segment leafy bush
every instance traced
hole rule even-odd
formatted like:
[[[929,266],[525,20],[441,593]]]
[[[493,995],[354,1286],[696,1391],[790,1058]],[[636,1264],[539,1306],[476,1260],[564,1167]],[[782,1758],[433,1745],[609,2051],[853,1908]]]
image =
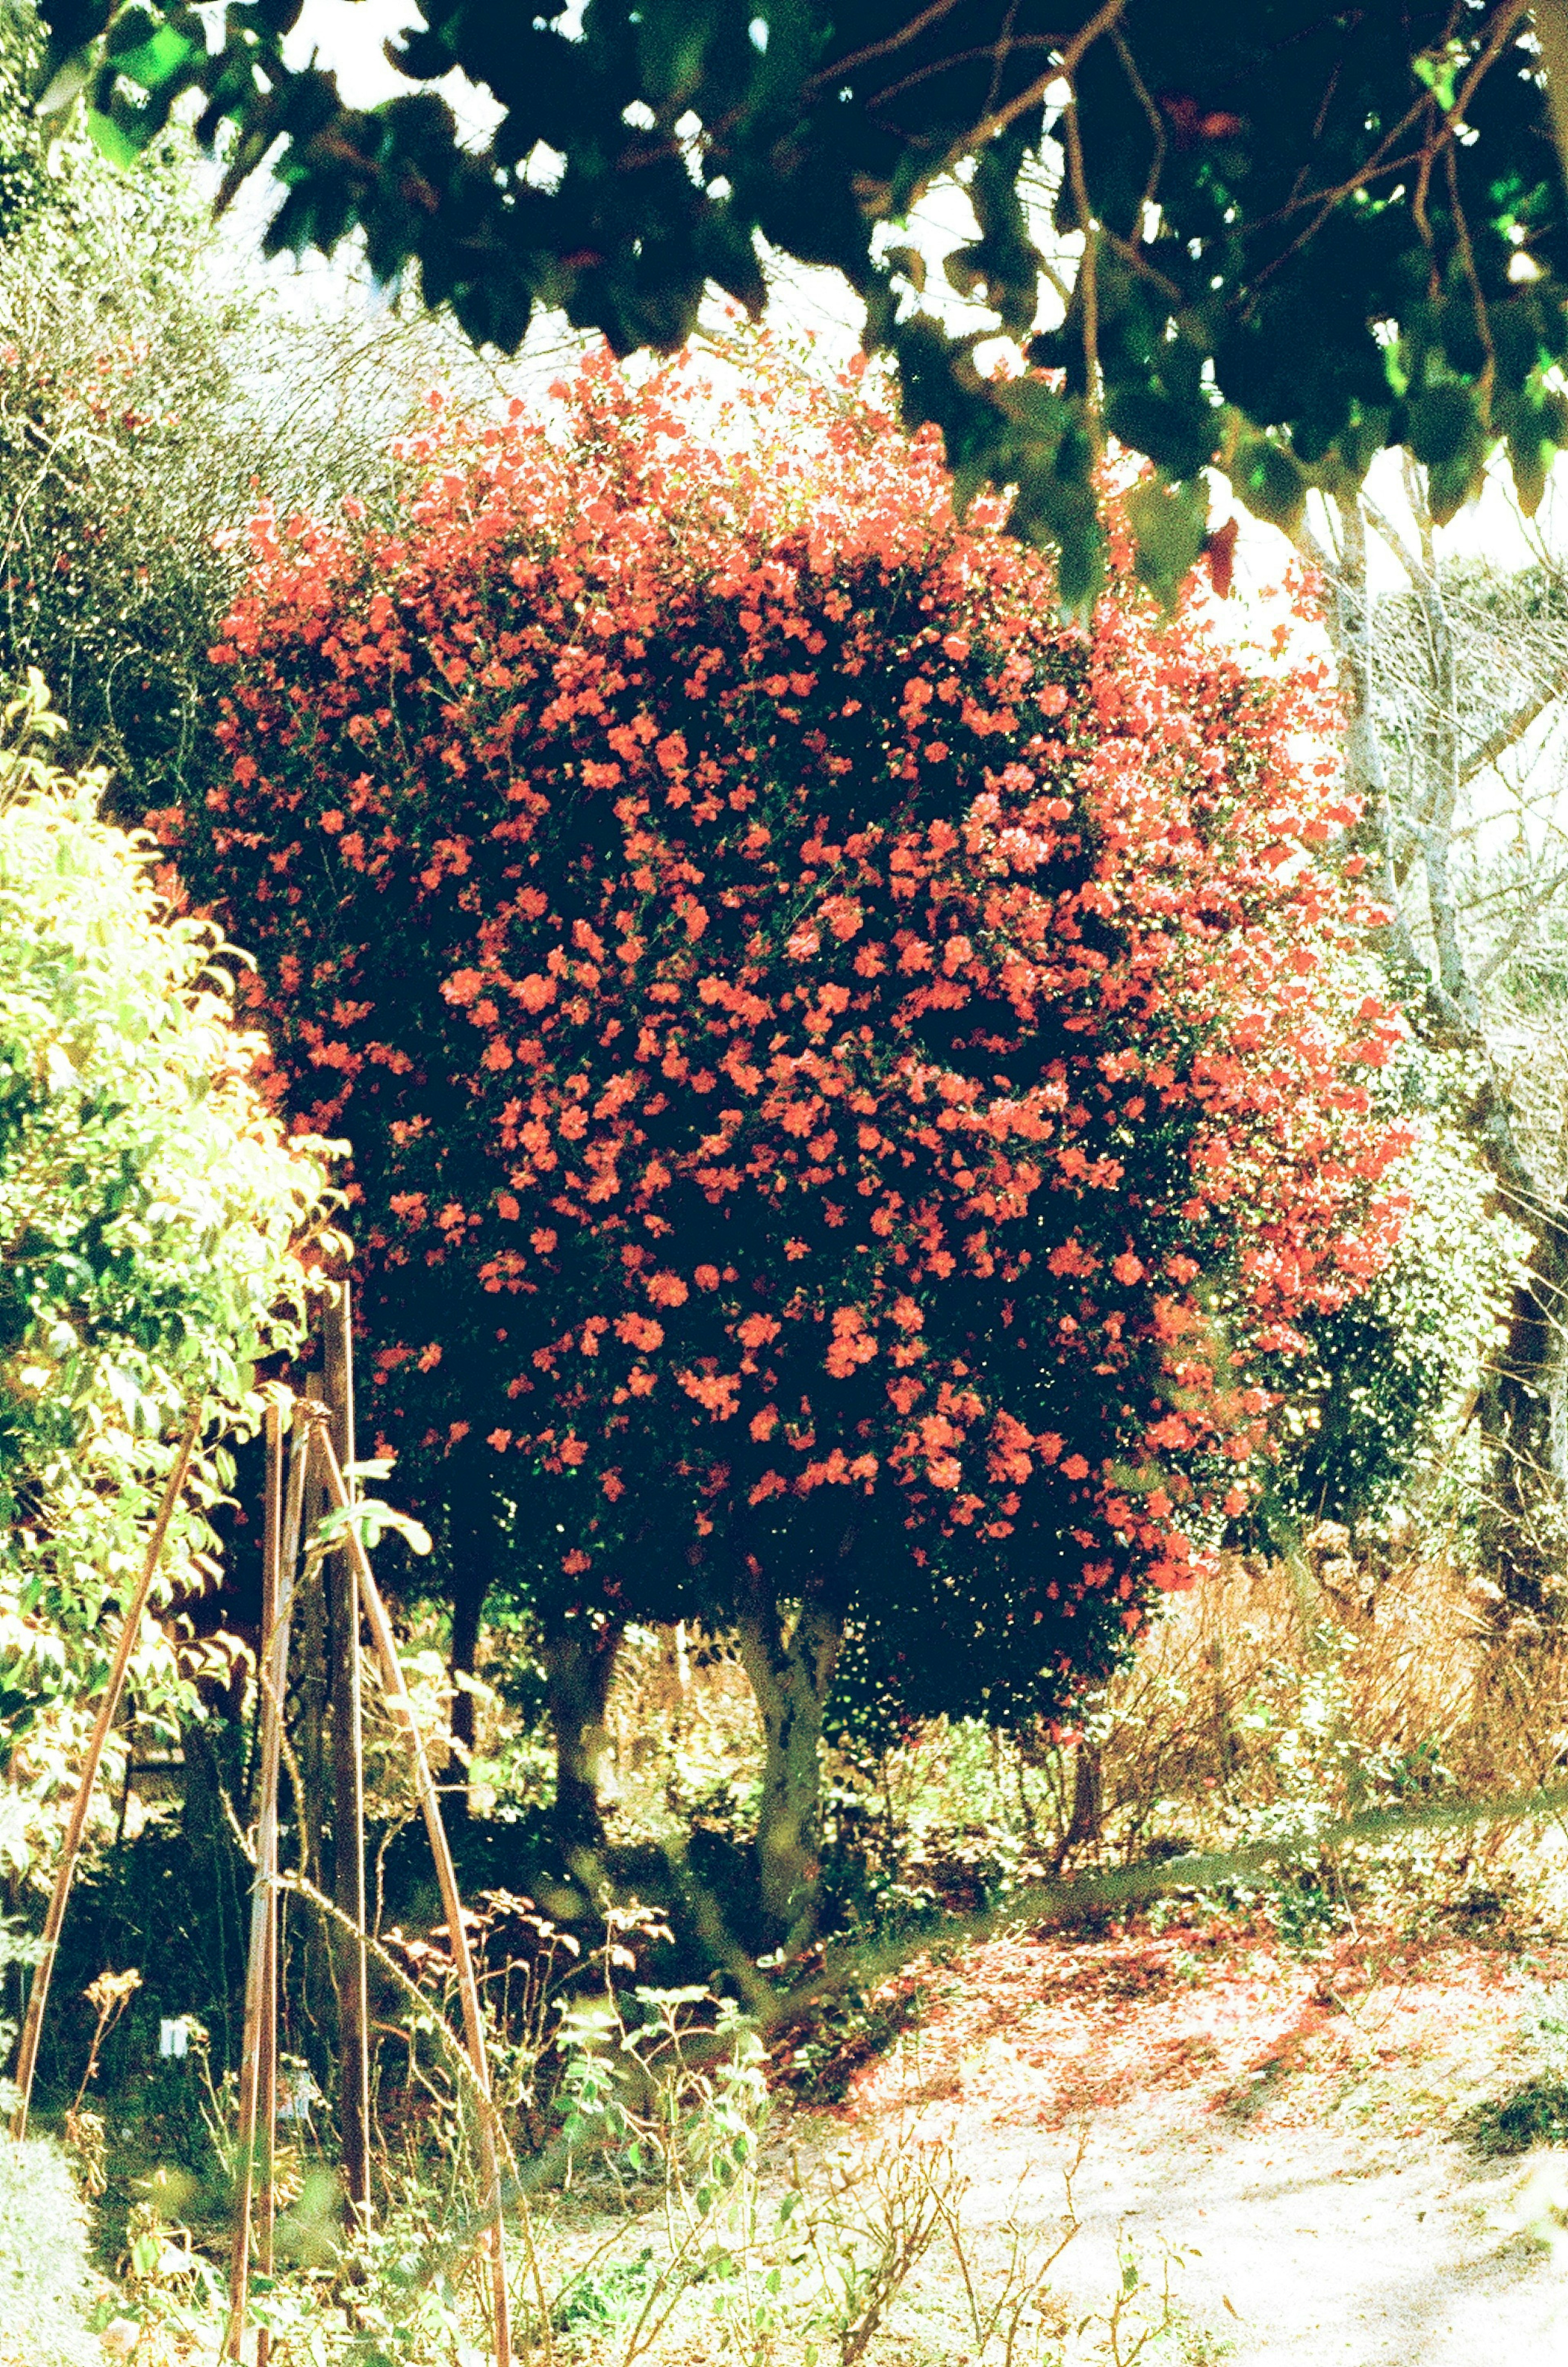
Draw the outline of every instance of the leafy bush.
[[[1369,1100],[1399,1023],[1338,975],[1366,912],[1313,858],[1352,812],[1337,801],[1320,683],[1252,681],[1189,618],[1168,628],[1127,582],[1084,632],[1052,621],[1052,581],[984,512],[960,523],[934,442],[910,445],[853,384],[823,389],[764,346],[746,353],[756,414],[711,428],[724,389],[678,368],[634,390],[605,358],[587,364],[554,416],[472,430],[442,415],[407,447],[393,504],[255,524],[254,576],[224,629],[226,780],[160,820],[194,894],[216,900],[264,965],[256,982],[299,1116],[353,1130],[375,1417],[432,1498],[523,1504],[510,1550],[564,1619],[714,1615],[735,1625],[769,1733],[761,1854],[774,1918],[806,1878],[821,1693],[850,1616],[909,1713],[1054,1707],[1117,1657],[1157,1590],[1186,1586],[1219,1521],[1243,1508],[1271,1409],[1253,1360],[1298,1346],[1297,1315],[1343,1303],[1382,1262],[1396,1225],[1378,1182],[1400,1138]]]
[[[243,566],[243,527],[260,480],[280,501],[312,500],[385,473],[385,444],[408,421],[433,372],[482,374],[435,324],[383,303],[369,318],[351,272],[328,295],[316,284],[303,301],[243,264],[211,219],[209,191],[188,131],[170,126],[130,170],[107,162],[73,115],[40,118],[31,104],[43,43],[29,0],[8,0],[0,14],[0,683],[39,667],[68,719],[70,761],[107,764],[116,818],[138,820],[147,806],[206,785],[211,760],[204,717],[214,689],[208,651]]]
[[[1271,1545],[1290,1544],[1310,1523],[1373,1521],[1420,1498],[1451,1504],[1480,1475],[1454,1453],[1507,1318],[1509,1298],[1521,1273],[1529,1240],[1495,1206],[1495,1187],[1444,1106],[1447,1082],[1436,1064],[1405,1047],[1389,1075],[1393,1096],[1417,1127],[1411,1150],[1390,1171],[1389,1183],[1409,1204],[1399,1239],[1388,1262],[1357,1296],[1338,1307],[1309,1312],[1299,1325],[1308,1351],[1270,1374],[1283,1399],[1277,1431],[1280,1452],[1254,1523]]]
[[[4,1849],[13,1863],[25,1854],[28,1786],[47,1788],[103,1668],[100,1618],[141,1564],[144,1525],[190,1409],[200,1407],[208,1433],[254,1422],[256,1360],[295,1340],[304,1276],[291,1251],[303,1229],[322,1220],[323,1145],[286,1138],[253,1082],[260,1039],[234,1028],[230,972],[213,959],[220,943],[209,925],[167,915],[153,889],[145,848],[96,818],[100,776],[64,776],[40,753],[56,726],[38,680],[6,712],[13,742],[0,771],[0,1729],[12,1750]],[[206,1526],[193,1512],[172,1538],[163,1594],[200,1585]],[[175,1663],[151,1629],[135,1671],[145,1700],[169,1691]],[[226,1456],[211,1448],[198,1458],[193,1494],[209,1504],[227,1479]]]

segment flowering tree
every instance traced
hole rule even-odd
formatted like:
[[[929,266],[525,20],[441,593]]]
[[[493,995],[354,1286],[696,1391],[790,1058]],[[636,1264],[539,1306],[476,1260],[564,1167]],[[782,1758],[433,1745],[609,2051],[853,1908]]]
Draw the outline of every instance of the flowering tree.
[[[679,364],[634,388],[606,358],[589,362],[549,415],[471,431],[434,408],[387,515],[257,520],[252,581],[225,628],[227,774],[204,804],[157,818],[187,880],[260,957],[254,986],[299,1125],[349,1134],[378,1426],[434,1494],[515,1502],[542,1597],[557,1620],[716,1610],[737,1624],[766,1733],[761,1887],[781,1937],[807,1921],[822,1704],[846,1622],[924,1707],[1054,1710],[1115,1658],[1157,1591],[1189,1585],[1216,1525],[1246,1504],[1271,1411],[1258,1361],[1290,1350],[1300,1312],[1339,1303],[1383,1260],[1398,1219],[1379,1182],[1401,1138],[1371,1116],[1364,1080],[1398,1032],[1380,1004],[1336,983],[1363,913],[1313,858],[1341,824],[1318,678],[1252,681],[1190,620],[1164,629],[1137,594],[1103,603],[1089,632],[1052,623],[1040,565],[986,514],[957,524],[933,439],[905,440],[854,387],[811,387],[760,342],[735,387]]]

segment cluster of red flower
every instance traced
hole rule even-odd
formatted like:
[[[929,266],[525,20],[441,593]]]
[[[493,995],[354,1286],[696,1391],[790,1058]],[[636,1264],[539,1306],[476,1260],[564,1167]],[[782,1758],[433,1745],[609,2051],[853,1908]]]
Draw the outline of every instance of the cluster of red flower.
[[[628,1520],[655,1501],[693,1537],[755,1537],[824,1490],[849,1491],[911,1570],[993,1569],[1015,1637],[1032,1626],[1064,1668],[1081,1625],[1134,1626],[1148,1589],[1187,1584],[1206,1529],[1244,1504],[1271,1407],[1251,1367],[1382,1262],[1398,1218],[1379,1183],[1399,1139],[1370,1115],[1366,1068],[1385,1059],[1398,1023],[1343,980],[1364,912],[1314,853],[1352,814],[1336,800],[1330,715],[1319,676],[1252,680],[1190,618],[1167,625],[1125,582],[1085,631],[1054,620],[1047,571],[984,514],[958,522],[934,442],[905,439],[854,385],[814,387],[759,346],[738,384],[676,364],[635,385],[605,358],[588,363],[547,414],[475,430],[434,409],[382,515],[258,520],[250,584],[225,629],[227,785],[160,822],[193,893],[214,900],[261,967],[252,990],[300,1124],[350,1135],[379,1425],[401,1453],[475,1452],[572,1487],[556,1566],[624,1586]]]

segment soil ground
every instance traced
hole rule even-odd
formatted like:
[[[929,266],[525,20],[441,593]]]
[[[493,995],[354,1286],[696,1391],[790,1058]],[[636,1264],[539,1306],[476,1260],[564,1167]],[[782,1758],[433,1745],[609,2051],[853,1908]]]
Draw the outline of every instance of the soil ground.
[[[919,1963],[879,1999],[883,2028],[901,1999],[906,2019],[892,2044],[854,2069],[838,2109],[781,2111],[769,2147],[888,2153],[926,2142],[953,2165],[964,2255],[977,2294],[999,2293],[1021,2258],[1039,2263],[1076,2220],[1014,2362],[1055,2355],[1058,2331],[1072,2360],[1138,2359],[1149,2367],[1568,2367],[1568,2266],[1509,2223],[1522,2157],[1495,2148],[1542,2133],[1568,2147],[1568,1943],[1509,1931],[1348,1940],[1306,1963],[1289,1955],[1268,1931],[1214,1924],[1009,1936]],[[886,2367],[966,2367],[979,2355],[952,2244],[940,2241],[922,2258],[873,2353]],[[22,2331],[0,2308],[0,2367],[72,2367],[98,2347],[55,2323]],[[597,2252],[608,2225],[584,2198],[566,2204],[558,2230],[564,2254]],[[659,2352],[691,2367],[724,2354],[696,2324]],[[40,2255],[33,2241],[13,2247],[20,2285],[34,2286]],[[81,2273],[81,2238],[67,2189],[66,2247]],[[1105,2322],[1120,2290],[1126,2312],[1112,2343]],[[1164,2327],[1140,2353],[1141,2331]]]
[[[1506,2224],[1523,2165],[1478,2143],[1500,2107],[1542,2074],[1529,2010],[1568,1975],[1568,1948],[1453,1937],[1352,1942],[1307,1965],[1288,1957],[1267,1933],[1215,1928],[1000,1939],[916,1974],[914,2019],[892,2050],[856,2074],[840,2116],[861,2132],[889,2128],[949,2142],[969,2183],[965,2218],[993,2230],[1011,2214],[1042,2228],[1063,2217],[1067,2175],[1079,2227],[1053,2280],[1070,2305],[1102,2309],[1128,2252],[1156,2282],[1168,2274],[1181,2333],[1175,2356],[1266,2367],[1471,2367],[1495,2356],[1512,2367],[1563,2367],[1568,2359],[1568,2266]]]

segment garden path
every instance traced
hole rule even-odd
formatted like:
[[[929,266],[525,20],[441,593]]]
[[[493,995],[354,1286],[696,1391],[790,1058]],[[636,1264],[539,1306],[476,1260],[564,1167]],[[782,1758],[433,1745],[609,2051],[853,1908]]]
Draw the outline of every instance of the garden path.
[[[844,2109],[852,2121],[948,2139],[970,2183],[965,2216],[992,2241],[1010,2213],[1042,2226],[1061,2215],[1067,2170],[1080,2230],[1061,2259],[1055,2285],[1074,2307],[1102,2311],[1127,2250],[1156,2285],[1167,2271],[1187,2360],[1256,2367],[1562,2367],[1568,2359],[1568,2257],[1553,2258],[1506,2223],[1525,2174],[1518,2157],[1485,2153],[1475,2139],[1543,2068],[1529,2011],[1568,1972],[1568,1950],[1438,1935],[1403,1944],[1362,1939],[1303,1965],[1258,1931],[1211,1928],[1005,1938],[919,1969],[919,2007],[897,2046],[856,2075]]]

